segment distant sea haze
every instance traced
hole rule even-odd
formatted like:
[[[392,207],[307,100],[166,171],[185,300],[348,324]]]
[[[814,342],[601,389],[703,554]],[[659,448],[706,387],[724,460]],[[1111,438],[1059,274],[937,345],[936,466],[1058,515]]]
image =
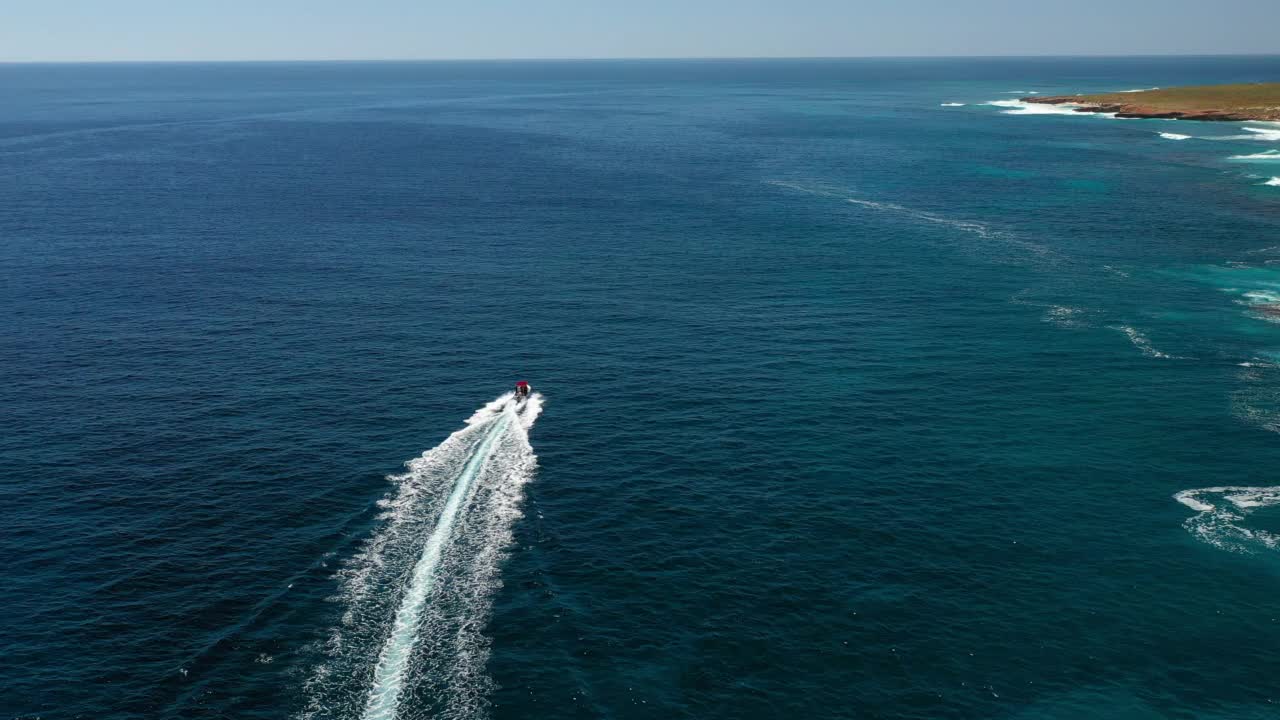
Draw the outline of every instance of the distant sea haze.
[[[0,259],[9,331],[0,342],[6,409],[0,448],[13,479],[3,493],[0,703],[13,718],[705,718],[1274,718],[1280,635],[1274,616],[1280,414],[1280,124],[1120,120],[1020,98],[1280,78],[1280,58],[1214,58],[0,65]],[[510,394],[519,379],[534,385],[528,401]]]

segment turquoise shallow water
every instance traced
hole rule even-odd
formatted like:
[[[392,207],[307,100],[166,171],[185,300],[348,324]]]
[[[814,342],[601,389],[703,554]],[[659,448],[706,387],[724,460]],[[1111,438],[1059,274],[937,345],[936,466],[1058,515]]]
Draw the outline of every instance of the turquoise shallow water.
[[[1275,79],[1278,58],[0,66],[0,207],[2,427],[0,709],[13,718],[776,718],[1274,718],[1280,694],[1280,555],[1280,325],[1261,308],[1280,294],[1280,162],[1280,129],[1258,124],[1198,124],[1035,113],[1004,103],[1020,95]],[[541,408],[486,405],[522,376],[541,392]]]

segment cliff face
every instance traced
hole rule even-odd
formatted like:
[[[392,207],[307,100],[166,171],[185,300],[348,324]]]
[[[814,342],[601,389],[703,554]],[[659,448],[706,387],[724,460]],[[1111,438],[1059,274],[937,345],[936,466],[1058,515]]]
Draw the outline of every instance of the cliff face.
[[[1078,105],[1073,109],[1079,112],[1092,112],[1113,113],[1122,118],[1173,119],[1208,121],[1280,121],[1280,108],[1251,108],[1224,110],[1218,109],[1175,109],[1145,105],[1139,102],[1100,101],[1090,96],[1078,95],[1044,97],[1036,96],[1021,98],[1023,102],[1058,105],[1067,104]]]

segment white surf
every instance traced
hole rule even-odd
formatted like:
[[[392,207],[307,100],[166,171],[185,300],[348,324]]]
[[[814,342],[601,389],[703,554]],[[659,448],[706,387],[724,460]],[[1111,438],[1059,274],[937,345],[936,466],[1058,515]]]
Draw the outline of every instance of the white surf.
[[[1174,495],[1174,499],[1198,513],[1184,522],[1184,526],[1192,535],[1213,546],[1230,551],[1247,553],[1260,549],[1274,549],[1280,546],[1280,536],[1257,528],[1250,528],[1245,520],[1257,509],[1280,505],[1280,487],[1220,486],[1180,491]]]
[[[1018,115],[1043,115],[1094,116],[1113,117],[1116,113],[1080,112],[1076,110],[1082,105],[1071,103],[1052,104],[1036,103],[1030,103],[1019,100],[994,100],[983,104],[989,106],[1002,108],[1001,112],[1005,114]]]
[[[1241,155],[1234,155],[1229,158],[1233,160],[1256,161],[1266,161],[1271,162],[1276,161],[1280,161],[1280,150],[1271,149],[1260,153]]]

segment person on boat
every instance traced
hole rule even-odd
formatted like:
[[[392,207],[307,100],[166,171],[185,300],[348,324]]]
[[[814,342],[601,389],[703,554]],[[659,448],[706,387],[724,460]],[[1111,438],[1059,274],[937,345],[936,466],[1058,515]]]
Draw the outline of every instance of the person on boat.
[[[525,381],[520,381],[516,383],[515,390],[515,400],[523,400],[528,398],[531,390],[529,383]]]

